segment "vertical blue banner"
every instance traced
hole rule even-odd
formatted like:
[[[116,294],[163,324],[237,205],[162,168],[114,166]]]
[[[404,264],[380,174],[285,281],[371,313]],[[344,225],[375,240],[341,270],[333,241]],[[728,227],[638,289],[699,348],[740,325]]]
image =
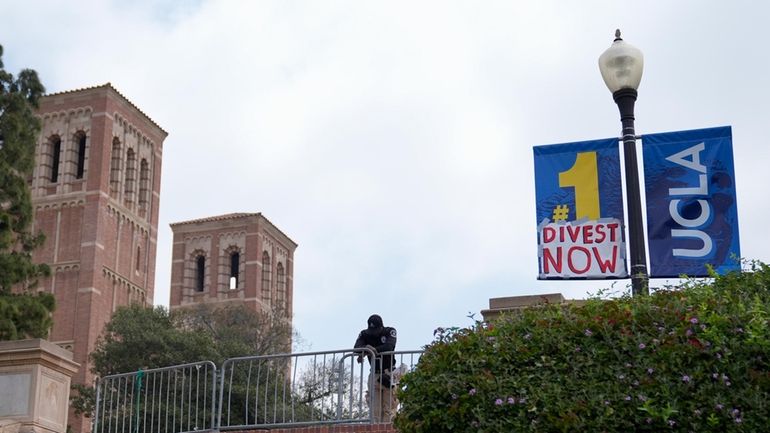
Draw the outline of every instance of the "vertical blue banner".
[[[627,276],[625,247],[623,231],[623,209],[618,139],[613,138],[600,140],[533,147],[536,190],[536,213],[538,228],[539,279],[590,279],[623,278]]]
[[[699,277],[708,276],[707,265],[711,265],[720,274],[741,269],[738,260],[740,255],[738,221],[731,130],[730,126],[714,128],[646,135],[642,136],[647,213],[647,226],[651,277],[676,277],[683,275]]]

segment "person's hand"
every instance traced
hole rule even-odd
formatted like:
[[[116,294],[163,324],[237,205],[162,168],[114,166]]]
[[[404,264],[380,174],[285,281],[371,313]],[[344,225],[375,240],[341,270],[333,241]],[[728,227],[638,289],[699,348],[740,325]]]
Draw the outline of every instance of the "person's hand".
[[[361,350],[361,354],[358,355],[357,360],[358,363],[361,363],[363,359],[364,354],[365,352],[368,358],[370,355],[371,354],[362,350]],[[376,353],[376,349],[372,346],[371,345],[367,345],[362,349],[366,349],[371,350],[371,351]]]

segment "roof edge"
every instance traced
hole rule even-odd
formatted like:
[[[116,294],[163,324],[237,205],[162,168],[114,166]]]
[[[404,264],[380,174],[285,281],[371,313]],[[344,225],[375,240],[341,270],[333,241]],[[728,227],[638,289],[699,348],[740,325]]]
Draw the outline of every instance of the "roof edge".
[[[113,86],[110,81],[104,84],[86,87],[51,93],[43,95],[43,97],[52,97],[62,95],[70,94],[83,91],[101,89],[112,90],[134,109],[141,114],[153,125],[158,128],[161,132],[167,136],[169,133],[164,129],[147,114]]]
[[[176,227],[195,224],[232,220],[244,218],[250,218],[254,217],[261,218],[266,222],[274,229],[292,243],[296,248],[298,244],[260,212],[253,213],[239,212],[241,213],[232,213],[183,221],[168,224],[172,229]]]

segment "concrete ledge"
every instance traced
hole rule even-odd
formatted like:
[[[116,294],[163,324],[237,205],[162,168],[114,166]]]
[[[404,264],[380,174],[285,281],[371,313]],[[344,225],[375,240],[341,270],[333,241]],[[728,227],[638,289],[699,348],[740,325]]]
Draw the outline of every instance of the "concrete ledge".
[[[23,340],[0,342],[0,418],[0,433],[21,432],[62,433],[66,432],[71,377],[77,372],[79,365],[72,360],[73,354],[57,345],[42,339]]]
[[[558,304],[564,302],[565,299],[561,293],[554,293],[552,294],[530,295],[495,298],[489,298],[489,309],[492,310],[508,308],[513,308],[524,307],[547,303]]]
[[[494,319],[504,313],[515,313],[523,309],[540,305],[549,304],[565,304],[580,305],[584,303],[584,300],[571,300],[565,299],[561,293],[554,293],[550,294],[530,295],[508,297],[492,298],[489,299],[489,309],[480,310],[485,321],[489,321]]]

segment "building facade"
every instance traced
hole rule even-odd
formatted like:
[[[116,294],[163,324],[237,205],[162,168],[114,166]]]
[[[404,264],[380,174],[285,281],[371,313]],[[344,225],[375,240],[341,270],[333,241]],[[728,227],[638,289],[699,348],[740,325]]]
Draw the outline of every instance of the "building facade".
[[[80,369],[73,379],[73,383],[92,383],[88,357],[104,327],[117,307],[136,302],[145,305],[153,304],[162,146],[167,133],[108,83],[100,86],[48,95],[41,99],[38,114],[42,122],[42,130],[36,145],[36,165],[31,183],[34,212],[34,232],[41,231],[46,235],[46,243],[34,253],[34,261],[49,264],[52,275],[40,281],[38,289],[53,293],[57,302],[49,340],[73,352]]]
[[[224,305],[235,302],[244,304],[256,311],[278,312],[292,318],[294,253],[298,245],[260,213],[235,213],[170,224],[173,234],[172,267],[170,293],[170,309],[175,309],[198,304]]]

